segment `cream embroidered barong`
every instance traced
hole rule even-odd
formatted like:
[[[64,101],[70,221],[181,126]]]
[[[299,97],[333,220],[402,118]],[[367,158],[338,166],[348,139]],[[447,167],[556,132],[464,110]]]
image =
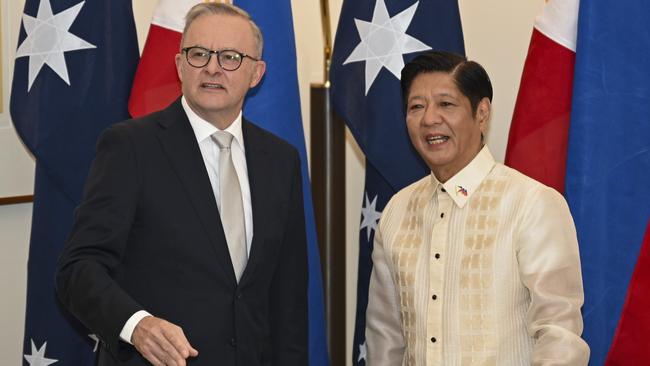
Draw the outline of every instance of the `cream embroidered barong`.
[[[583,302],[583,291],[576,233],[566,202],[559,193],[494,160],[485,146],[469,165],[442,185],[432,174],[398,192],[385,207],[375,236],[366,330],[367,366],[497,365],[587,365],[590,349],[581,337],[583,325],[580,309]]]

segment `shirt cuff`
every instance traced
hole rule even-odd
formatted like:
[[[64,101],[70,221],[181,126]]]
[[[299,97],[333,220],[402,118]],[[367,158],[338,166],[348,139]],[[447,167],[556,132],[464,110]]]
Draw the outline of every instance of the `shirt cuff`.
[[[132,344],[131,340],[132,334],[134,330],[137,325],[143,318],[149,316],[153,316],[145,310],[140,310],[135,313],[128,319],[119,335],[120,339],[130,344]]]

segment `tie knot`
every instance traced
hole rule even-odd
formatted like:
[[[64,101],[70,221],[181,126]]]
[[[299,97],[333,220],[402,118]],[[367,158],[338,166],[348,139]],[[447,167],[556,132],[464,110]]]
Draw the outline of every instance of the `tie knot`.
[[[231,134],[227,132],[223,131],[217,131],[219,132],[215,132],[212,136],[214,141],[216,142],[220,149],[229,149],[231,146],[232,141],[234,136]]]

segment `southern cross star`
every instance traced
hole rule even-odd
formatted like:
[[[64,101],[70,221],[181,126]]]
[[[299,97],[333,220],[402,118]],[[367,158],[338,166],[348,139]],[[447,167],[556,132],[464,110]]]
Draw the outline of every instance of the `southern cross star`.
[[[358,357],[357,362],[361,362],[362,360],[365,362],[366,362],[367,352],[366,342],[364,341],[363,343],[359,345],[359,353]]]
[[[93,353],[97,352],[100,342],[100,341],[96,334],[89,334],[88,337],[92,339],[94,342]]]
[[[96,47],[68,31],[84,4],[84,1],[54,15],[51,7],[50,0],[41,0],[36,18],[23,13],[23,23],[27,36],[17,49],[16,58],[29,56],[28,91],[29,91],[41,69],[46,64],[70,86],[70,83],[64,53],[70,51],[92,48]]]
[[[367,191],[365,197],[365,203],[361,211],[362,217],[362,222],[359,230],[367,229],[367,237],[370,241],[370,236],[373,230],[377,230],[377,223],[381,216],[381,212],[376,210],[377,196],[374,197],[372,201],[369,201]]]
[[[46,358],[45,355],[46,350],[47,342],[44,342],[42,346],[38,350],[35,345],[33,339],[31,341],[31,355],[24,354],[25,359],[29,364],[31,366],[46,366],[58,362],[58,360],[54,359]]]
[[[371,22],[366,21],[355,18],[355,23],[361,40],[343,64],[360,61],[366,61],[365,68],[365,94],[367,94],[382,67],[387,68],[399,81],[401,70],[404,65],[403,54],[432,49],[431,47],[406,33],[416,11],[419,1],[405,10],[391,18],[388,13],[384,0],[377,0],[375,6]]]

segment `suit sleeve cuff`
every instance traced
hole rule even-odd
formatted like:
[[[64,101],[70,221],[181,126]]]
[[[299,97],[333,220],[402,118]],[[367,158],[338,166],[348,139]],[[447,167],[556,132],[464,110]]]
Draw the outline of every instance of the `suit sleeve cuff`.
[[[133,314],[127,321],[121,331],[119,335],[121,340],[130,344],[131,344],[131,338],[134,330],[137,325],[143,318],[149,316],[153,316],[145,310],[140,310]]]

